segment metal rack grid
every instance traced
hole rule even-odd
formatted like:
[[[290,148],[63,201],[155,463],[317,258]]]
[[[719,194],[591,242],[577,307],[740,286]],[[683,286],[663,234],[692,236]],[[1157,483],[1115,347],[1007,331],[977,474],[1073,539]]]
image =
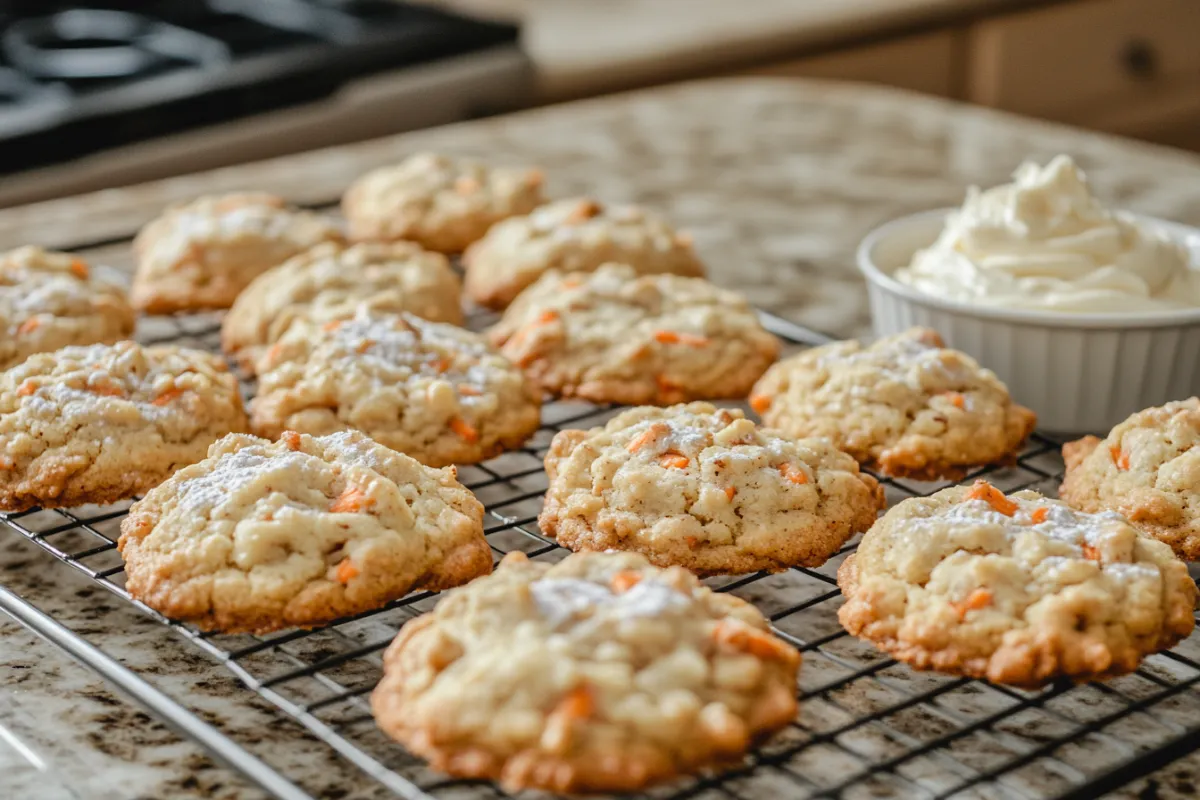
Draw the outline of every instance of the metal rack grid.
[[[840,595],[835,582],[836,568],[856,544],[852,542],[821,568],[710,579],[709,584],[755,603],[769,618],[776,633],[803,651],[799,718],[735,770],[655,788],[646,797],[748,800],[769,797],[857,798],[871,796],[1021,798],[1086,798],[1111,790],[1200,747],[1200,635],[1146,661],[1136,673],[1104,683],[1076,686],[1061,682],[1034,692],[908,669],[844,632],[835,618]],[[115,540],[129,501],[113,506],[31,511],[0,516],[6,525],[178,632],[224,665],[249,688],[298,721],[356,766],[401,797],[440,800],[510,797],[491,783],[455,780],[432,771],[378,731],[370,715],[367,696],[380,675],[382,652],[403,623],[432,608],[437,596],[424,591],[323,628],[261,636],[210,634],[170,621],[128,596]],[[497,557],[518,548],[539,559],[560,559],[566,552],[540,534],[535,522],[546,480],[540,460],[554,433],[566,427],[591,427],[620,410],[573,402],[553,402],[544,407],[543,427],[527,446],[477,466],[460,468],[460,478],[486,505],[485,534]],[[1006,491],[1032,487],[1053,495],[1061,477],[1060,441],[1037,435],[1013,467],[980,469],[966,480],[983,475]],[[220,319],[210,316],[144,319],[139,339],[216,350]],[[890,504],[950,485],[882,478]],[[821,343],[822,336],[766,315],[767,325],[795,348]],[[293,796],[289,783],[264,781],[261,774],[250,776],[281,796]],[[129,676],[135,696],[148,701],[152,688]]]

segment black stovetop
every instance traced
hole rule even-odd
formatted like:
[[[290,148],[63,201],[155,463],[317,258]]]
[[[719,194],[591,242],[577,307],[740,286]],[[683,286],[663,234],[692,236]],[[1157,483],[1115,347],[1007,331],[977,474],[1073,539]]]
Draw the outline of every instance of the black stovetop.
[[[390,0],[130,0],[99,3],[74,3],[45,0],[0,0],[0,173],[54,163],[112,147],[320,99],[356,77],[454,56],[516,40],[516,28],[469,20]]]

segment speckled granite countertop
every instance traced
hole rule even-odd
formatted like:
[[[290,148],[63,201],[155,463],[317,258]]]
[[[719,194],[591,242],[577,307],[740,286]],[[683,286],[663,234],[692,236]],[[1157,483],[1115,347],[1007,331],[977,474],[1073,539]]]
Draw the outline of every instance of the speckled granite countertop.
[[[1087,169],[1102,196],[1137,211],[1200,225],[1200,157],[893,91],[843,85],[755,79],[696,83],[544,109],[135,187],[0,211],[0,246],[96,244],[89,256],[128,268],[127,245],[102,245],[132,232],[167,203],[205,191],[261,187],[303,202],[330,202],[357,173],[418,149],[433,148],[546,167],[549,191],[559,196],[589,191],[604,199],[642,202],[663,209],[693,233],[715,281],[745,290],[758,305],[836,335],[860,335],[870,328],[865,295],[853,265],[853,249],[868,229],[899,214],[956,203],[968,184],[1001,182],[1022,158],[1069,152]],[[0,619],[0,727],[24,744],[17,746],[0,734],[0,798],[258,798],[246,783],[113,693],[88,672],[7,619]],[[233,679],[186,643],[20,538],[0,529],[0,581],[150,679],[167,693],[201,709],[202,716],[320,798],[383,796],[266,704],[242,691]],[[1189,758],[1120,794],[1189,797],[1200,783],[1200,759]],[[18,746],[34,752],[33,762],[18,755]]]

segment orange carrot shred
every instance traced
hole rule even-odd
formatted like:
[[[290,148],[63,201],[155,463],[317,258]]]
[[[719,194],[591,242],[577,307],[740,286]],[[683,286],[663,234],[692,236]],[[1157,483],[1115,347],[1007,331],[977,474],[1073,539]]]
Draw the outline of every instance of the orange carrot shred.
[[[732,501],[736,494],[736,488],[731,486],[725,488],[724,492],[729,500]]]
[[[1110,454],[1117,468],[1122,471],[1127,471],[1130,466],[1129,454],[1125,452],[1118,446],[1110,446]]]
[[[772,403],[771,398],[765,395],[752,395],[749,399],[749,403],[752,409],[757,413],[761,414],[768,410]]]
[[[283,348],[282,344],[276,343],[269,348],[266,353],[266,357],[269,362],[273,362],[278,358],[281,353]]]
[[[726,620],[717,623],[712,632],[713,639],[718,645],[749,654],[764,660],[781,661],[791,663],[799,659],[798,653],[785,643],[769,633],[751,627],[743,623]]]
[[[370,339],[363,339],[356,348],[356,352],[360,354],[364,353],[372,347],[376,343]]]
[[[595,707],[595,702],[590,688],[585,685],[580,685],[563,696],[551,713],[555,715],[564,717],[569,720],[581,720],[586,719],[594,713]]]
[[[33,381],[25,380],[17,390],[17,395],[22,397],[32,395],[36,390],[36,386]]]
[[[97,386],[91,386],[87,387],[87,391],[96,394],[104,396],[125,397],[124,389],[118,386],[102,385]]]
[[[778,469],[782,477],[789,482],[798,485],[802,485],[808,482],[807,476],[802,470],[797,468],[787,461],[779,465]]]
[[[663,433],[667,426],[660,424],[652,424],[641,434],[633,439],[627,446],[627,451],[631,453],[636,453],[644,446],[654,441],[657,437]]]
[[[971,489],[966,495],[966,499],[977,499],[986,501],[994,510],[1007,516],[1012,516],[1018,508],[1017,504],[1009,499],[999,490],[986,481],[982,480],[977,480]]]
[[[322,326],[323,330],[328,332],[335,331],[345,323],[341,320],[334,320],[326,323]]]
[[[684,539],[689,548],[694,548],[698,546],[699,542],[698,538],[694,536],[685,536]]]
[[[965,398],[961,393],[955,392],[947,392],[943,394],[953,405],[960,409],[965,409]]]
[[[432,362],[432,365],[436,372],[440,373],[444,373],[450,369],[451,365],[450,359],[446,358],[441,358]]]
[[[289,450],[296,451],[301,449],[302,442],[301,435],[295,431],[288,430],[282,433],[280,439],[287,446]]]
[[[975,610],[979,610],[988,607],[993,601],[993,596],[991,592],[986,589],[978,588],[971,592],[964,600],[953,604],[960,620],[964,618],[968,611]]]
[[[1098,548],[1085,542],[1081,546],[1082,554],[1085,559],[1097,561],[1101,561],[1101,554]]]
[[[704,347],[711,341],[706,337],[690,334],[666,330],[654,331],[654,338],[659,342],[665,344],[673,344],[678,343],[693,347]]]
[[[26,320],[17,328],[17,334],[21,335],[29,333],[37,329],[41,324],[39,319],[35,317]]]
[[[480,389],[470,384],[459,384],[457,390],[460,395],[467,396],[480,396],[482,393]]]
[[[1040,524],[1046,520],[1049,512],[1046,507],[1041,507],[1034,510],[1031,515],[1031,520],[1032,524]]]
[[[471,442],[477,441],[479,437],[478,431],[467,422],[458,417],[454,417],[449,421],[449,428],[466,441]]]
[[[74,259],[70,265],[70,271],[77,277],[81,279],[88,279],[90,272],[88,266],[82,259]]]
[[[559,319],[559,315],[557,311],[551,310],[546,310],[539,315],[536,321],[537,324],[548,324]]]
[[[184,393],[184,390],[177,388],[172,388],[165,391],[156,397],[153,402],[153,405],[161,407],[167,405],[176,398],[180,396]]]
[[[461,176],[456,180],[454,185],[456,192],[462,195],[470,195],[480,190],[481,186],[479,181],[469,176]]]
[[[566,222],[571,223],[583,222],[599,214],[602,209],[598,202],[590,200],[584,200],[577,205],[565,219]]]
[[[669,452],[659,456],[659,464],[664,468],[686,469],[690,462],[688,458],[680,453],[673,452]]]
[[[358,570],[348,558],[339,563],[336,572],[336,577],[339,582],[343,584],[348,584],[354,578],[360,574]]]
[[[620,594],[626,592],[642,580],[642,574],[635,571],[627,570],[616,572],[611,578],[609,582],[614,593]]]
[[[330,506],[330,513],[355,513],[373,504],[375,499],[367,497],[363,491],[356,487],[348,486]]]

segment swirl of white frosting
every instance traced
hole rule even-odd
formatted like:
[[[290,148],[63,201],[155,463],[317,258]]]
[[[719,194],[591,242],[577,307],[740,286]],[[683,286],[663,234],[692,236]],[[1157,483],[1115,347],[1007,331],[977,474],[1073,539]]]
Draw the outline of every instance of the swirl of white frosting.
[[[1080,313],[1146,312],[1200,306],[1200,269],[1193,267],[1188,249],[1175,239],[1125,214],[1104,209],[1092,193],[1084,174],[1068,156],[1059,155],[1044,167],[1026,162],[1014,174],[1014,182],[984,191],[972,186],[961,209],[949,214],[943,233],[933,245],[915,254],[909,267],[898,270],[895,278],[928,294],[973,304]]]

